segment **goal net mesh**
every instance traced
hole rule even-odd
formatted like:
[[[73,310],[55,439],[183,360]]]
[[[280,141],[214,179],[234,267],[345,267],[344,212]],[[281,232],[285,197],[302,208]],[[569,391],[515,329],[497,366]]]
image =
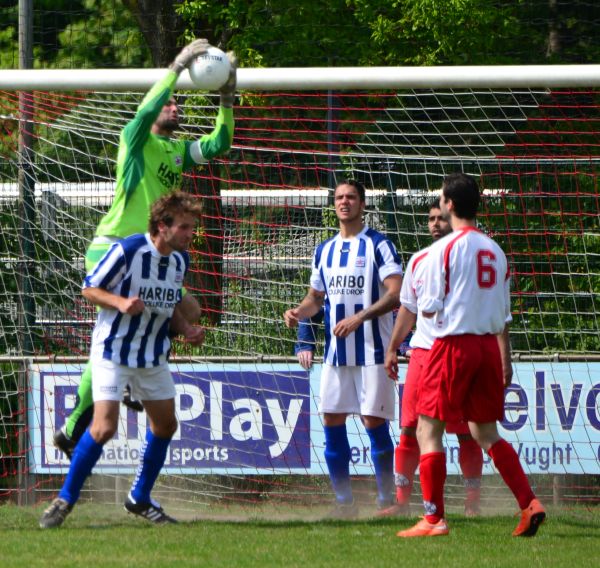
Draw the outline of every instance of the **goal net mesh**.
[[[333,187],[344,178],[357,178],[368,188],[366,223],[393,239],[406,265],[412,253],[428,245],[427,206],[436,196],[445,175],[460,170],[476,176],[484,193],[479,225],[505,249],[512,270],[512,343],[521,386],[507,393],[507,416],[502,425],[539,491],[565,503],[598,501],[599,379],[591,359],[600,358],[599,294],[600,278],[598,173],[600,93],[590,89],[421,90],[392,92],[245,93],[235,111],[235,140],[229,155],[194,170],[184,181],[184,188],[203,202],[203,219],[192,249],[192,263],[187,288],[202,304],[208,340],[199,351],[175,341],[172,354],[180,426],[155,493],[192,517],[224,506],[248,516],[259,505],[282,512],[302,505],[317,509],[331,499],[323,453],[322,425],[317,411],[318,369],[305,373],[294,358],[295,331],[284,328],[282,314],[305,296],[313,247],[336,232],[337,222],[331,206]],[[0,495],[48,498],[61,483],[69,461],[52,447],[52,435],[73,406],[78,376],[87,355],[95,311],[80,297],[85,250],[113,197],[116,154],[120,130],[133,116],[143,93],[37,92],[21,96],[29,118],[20,120],[18,94],[0,91],[0,341],[2,388],[0,395]],[[126,492],[143,439],[145,417],[123,409],[117,441],[107,446],[96,474],[86,486],[86,494],[100,500],[109,486]],[[210,95],[178,93],[183,118],[180,135],[194,139],[212,130],[218,101]],[[373,505],[374,483],[367,436],[356,420],[351,420],[352,467],[358,498]],[[482,495],[490,510],[516,507],[487,461]],[[454,438],[448,435],[449,505],[460,509],[464,494]],[[29,150],[18,152],[19,128],[33,133]],[[19,179],[30,183],[31,195],[19,188]],[[322,338],[317,336],[317,361],[322,352]],[[414,504],[420,501],[418,487],[413,493]]]

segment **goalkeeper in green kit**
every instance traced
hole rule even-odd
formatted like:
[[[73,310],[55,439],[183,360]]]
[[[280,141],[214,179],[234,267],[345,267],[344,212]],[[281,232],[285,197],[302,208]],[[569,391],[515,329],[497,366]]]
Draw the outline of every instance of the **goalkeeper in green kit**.
[[[86,271],[90,271],[116,241],[133,234],[146,232],[151,206],[162,196],[180,187],[183,172],[227,152],[232,145],[234,125],[233,111],[236,83],[236,62],[233,54],[227,54],[232,64],[229,79],[220,90],[220,106],[213,132],[195,141],[170,138],[179,126],[179,110],[172,91],[180,74],[198,56],[206,52],[209,45],[206,39],[197,39],[186,46],[172,62],[165,76],[152,87],[141,103],[134,118],[121,131],[118,153],[115,196],[112,205],[97,227],[95,237],[87,250],[85,259]],[[54,445],[70,458],[77,443],[91,422],[93,412],[91,364],[87,362],[77,394],[76,405],[63,427],[55,432],[53,437]],[[191,324],[199,319],[201,310],[197,300],[186,293],[177,308]],[[142,410],[141,403],[131,400],[126,393],[124,403],[137,410]]]

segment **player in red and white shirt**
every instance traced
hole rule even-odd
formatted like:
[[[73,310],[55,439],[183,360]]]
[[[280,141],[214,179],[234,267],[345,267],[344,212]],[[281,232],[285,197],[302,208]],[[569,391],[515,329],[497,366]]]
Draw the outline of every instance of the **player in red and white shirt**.
[[[347,180],[337,185],[334,195],[334,205],[340,228],[339,234],[315,247],[309,292],[298,306],[285,312],[284,319],[287,327],[296,327],[300,321],[313,316],[324,306],[326,339],[320,389],[320,410],[323,415],[325,442],[325,458],[337,502],[329,517],[350,518],[358,515],[352,492],[349,471],[351,452],[346,429],[347,415],[359,414],[369,437],[378,493],[378,505],[383,511],[394,503],[393,455],[394,445],[389,432],[389,421],[395,419],[395,388],[387,377],[383,363],[393,324],[392,310],[398,307],[402,276],[400,259],[393,244],[382,234],[365,226],[362,218],[366,204],[364,186],[355,180]]]
[[[426,247],[412,256],[406,268],[400,295],[401,306],[386,354],[385,365],[389,377],[394,380],[398,380],[398,347],[416,323],[416,329],[410,341],[410,350],[406,352],[409,362],[403,389],[400,440],[395,452],[396,504],[389,509],[388,516],[410,514],[410,498],[415,472],[419,462],[420,453],[416,433],[418,419],[417,408],[417,398],[420,378],[426,366],[429,353],[434,341],[432,328],[434,320],[418,316],[418,299],[422,288],[425,263],[430,247]],[[465,514],[472,517],[479,514],[480,493],[483,462],[482,450],[472,437],[467,422],[461,421],[446,424],[446,432],[456,434],[459,442],[459,463],[463,474],[466,492],[465,507]],[[428,229],[434,242],[449,234],[452,230],[448,219],[442,215],[439,197],[431,205],[428,210]]]
[[[516,498],[521,509],[521,519],[513,536],[533,536],[545,518],[545,510],[533,492],[514,449],[498,434],[497,421],[502,419],[504,407],[504,388],[511,384],[512,374],[508,325],[511,320],[507,259],[499,246],[476,228],[476,215],[480,200],[479,188],[473,178],[460,172],[446,177],[443,182],[441,202],[442,212],[450,217],[453,232],[432,245],[425,261],[425,272],[419,300],[419,309],[425,317],[433,318],[432,332],[435,338],[421,382],[417,408],[419,415],[417,434],[420,450],[420,475],[425,511],[425,517],[412,528],[397,533],[401,537],[413,537],[447,535],[449,530],[444,517],[444,486],[446,475],[446,458],[442,441],[445,422],[467,419],[473,437],[490,456],[503,479]]]

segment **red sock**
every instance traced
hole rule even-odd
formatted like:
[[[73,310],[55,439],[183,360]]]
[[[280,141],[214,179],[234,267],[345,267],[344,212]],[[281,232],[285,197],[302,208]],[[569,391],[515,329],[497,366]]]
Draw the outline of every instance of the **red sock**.
[[[465,482],[466,496],[466,508],[478,509],[479,505],[481,489],[481,481],[483,465],[483,454],[479,445],[471,438],[467,439],[459,439],[459,461]]]
[[[433,452],[421,456],[420,461],[420,478],[425,509],[425,519],[430,523],[434,524],[444,517],[444,485],[446,477],[446,456],[444,452]]]
[[[412,489],[415,471],[419,463],[420,454],[417,440],[414,436],[401,435],[399,444],[395,449],[396,496],[399,504],[404,505],[409,503]]]
[[[496,467],[506,484],[512,492],[517,500],[521,510],[527,508],[535,496],[530,486],[527,478],[521,465],[517,454],[510,444],[503,439],[499,439],[488,451]]]

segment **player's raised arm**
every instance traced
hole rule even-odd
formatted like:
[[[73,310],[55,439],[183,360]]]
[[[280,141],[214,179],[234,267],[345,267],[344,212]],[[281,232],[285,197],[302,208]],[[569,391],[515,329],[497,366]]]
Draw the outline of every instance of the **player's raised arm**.
[[[157,118],[171,97],[177,80],[182,70],[187,67],[194,58],[206,52],[209,46],[207,39],[198,39],[185,46],[171,64],[165,76],[155,83],[145,96],[138,108],[134,119],[125,127],[124,132],[130,151],[134,151],[139,146],[144,144]]]
[[[229,77],[225,84],[219,89],[220,101],[220,106],[213,131],[190,144],[190,155],[193,161],[198,164],[204,163],[229,151],[233,142],[234,128],[233,106],[235,98],[235,94],[237,81],[237,58],[233,52],[228,52],[227,56],[230,62],[230,72]]]
[[[238,60],[233,50],[226,53],[230,63],[230,71],[228,79],[224,85],[219,90],[221,107],[228,108],[232,108],[234,103],[237,80],[237,72]]]
[[[208,41],[202,37],[191,42],[184,47],[169,66],[169,69],[173,71],[178,75],[185,69],[189,67],[190,63],[197,57],[207,52],[209,45]]]

